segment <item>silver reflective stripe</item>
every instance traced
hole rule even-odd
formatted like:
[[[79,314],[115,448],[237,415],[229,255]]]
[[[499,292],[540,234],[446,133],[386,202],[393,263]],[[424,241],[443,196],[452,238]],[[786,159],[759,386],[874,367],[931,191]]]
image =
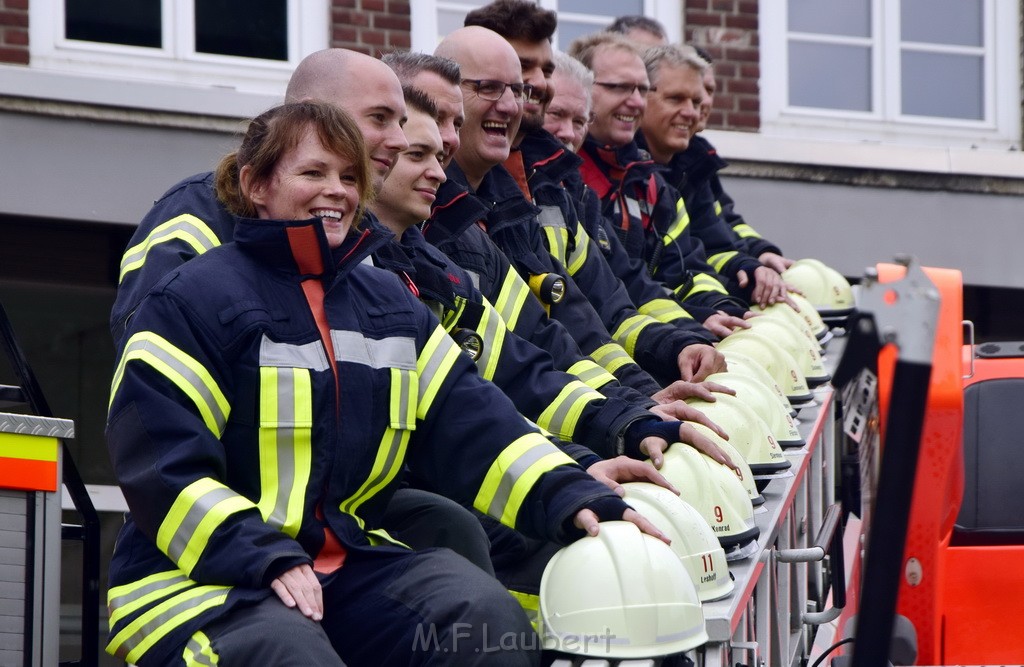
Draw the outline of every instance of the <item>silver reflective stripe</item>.
[[[337,330],[331,330],[331,337],[337,361],[362,364],[376,369],[385,368],[398,368],[415,370],[417,356],[414,339],[410,337],[391,337],[378,340],[364,337],[360,332]]]
[[[259,366],[268,367],[291,368],[303,368],[323,372],[329,368],[328,360],[322,344],[318,341],[298,345],[274,342],[264,334],[260,346]]]
[[[561,210],[558,206],[548,205],[539,205],[540,211],[538,215],[538,219],[542,227],[553,227],[563,229],[568,229]]]
[[[225,603],[230,588],[226,586],[202,586],[170,599],[145,613],[136,621],[130,624],[113,638],[108,649],[114,648],[118,656],[133,664],[159,639],[206,610]]]
[[[187,642],[183,653],[183,657],[186,667],[198,666],[215,667],[219,661],[218,657],[212,646],[208,637],[201,631],[197,631]]]
[[[224,486],[217,486],[198,497],[188,509],[186,515],[182,518],[167,547],[167,555],[177,563],[182,556],[188,545],[203,521],[217,504],[222,501],[238,497],[237,493]],[[201,547],[206,547],[205,543]]]
[[[580,382],[578,386],[574,386],[569,394],[559,401],[556,409],[546,425],[542,425],[547,429],[566,439],[572,439],[575,423],[568,425],[567,423],[570,413],[580,400],[586,397],[593,399],[604,397],[594,391],[594,390]]]
[[[502,517],[509,502],[514,488],[520,477],[535,463],[554,451],[558,451],[552,446],[534,445],[521,455],[503,472],[496,491],[487,512],[492,517]]]

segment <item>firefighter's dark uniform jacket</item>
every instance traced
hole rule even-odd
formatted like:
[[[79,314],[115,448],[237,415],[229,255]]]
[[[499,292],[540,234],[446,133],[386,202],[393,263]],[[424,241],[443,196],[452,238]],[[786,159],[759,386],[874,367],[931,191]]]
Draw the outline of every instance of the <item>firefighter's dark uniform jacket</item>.
[[[607,331],[589,357],[562,323],[551,318],[507,256],[481,227],[490,224],[492,214],[497,220],[503,212],[494,213],[493,203],[469,191],[465,176],[453,162],[447,169],[449,178],[439,189],[432,215],[423,228],[425,238],[473,276],[481,292],[496,308],[512,331],[551,353],[557,368],[578,376],[588,385],[608,395],[622,396],[612,381],[617,380],[628,388],[625,397],[648,408],[653,402],[639,403],[661,389],[658,383],[639,367],[620,346],[613,342]],[[533,246],[519,242],[522,257],[529,257]],[[519,197],[527,214],[534,208]],[[499,227],[512,226],[500,220]],[[540,261],[534,260],[531,266],[540,266]]]
[[[648,371],[664,380],[666,373],[657,368],[671,367],[671,361],[685,345],[715,342],[716,338],[698,323],[660,286],[656,298],[638,302],[632,300],[624,284],[612,270],[597,244],[584,227],[586,187],[579,174],[580,158],[566,149],[549,133],[541,130],[526,134],[519,151],[514,151],[509,159],[526,165],[522,169],[534,203],[541,211],[538,217],[548,250],[567,270],[584,292],[608,329],[619,343]],[[655,314],[662,314],[666,320],[656,318]],[[590,213],[597,216],[600,212],[595,210]]]
[[[747,248],[733,228],[729,226],[719,214],[709,178],[725,165],[713,150],[701,141],[691,141],[687,150],[675,154],[663,168],[665,179],[681,193],[690,216],[692,234],[698,237],[704,245],[708,263],[721,275],[732,280],[727,286],[735,295],[748,300],[754,288],[753,279],[754,273],[761,265],[756,256],[747,252]],[[752,282],[742,291],[735,282],[737,275],[740,270],[746,271]],[[637,133],[637,143],[641,150],[646,150],[645,139],[641,131]]]
[[[427,309],[391,273],[362,263],[385,235],[380,230],[353,231],[339,249],[330,252],[319,220],[293,221],[240,220],[235,226],[235,243],[218,247],[171,273],[152,290],[129,321],[127,340],[114,375],[107,435],[113,466],[131,511],[118,538],[110,568],[110,652],[134,663],[165,664],[194,632],[239,603],[272,595],[269,582],[293,566],[313,563],[333,536],[344,552],[400,549],[377,530],[377,520],[406,471],[422,486],[472,506],[523,532],[565,543],[579,535],[571,520],[580,507],[591,507],[603,518],[619,518],[626,506],[525,421],[497,388],[484,380]]]
[[[506,344],[503,320],[484,300],[461,269],[424,241],[418,229],[412,229],[402,238],[402,245],[392,240],[382,244],[373,252],[374,263],[396,273],[425,300],[439,306],[435,312],[449,333],[456,327],[479,328],[484,341],[479,366],[482,376],[497,383],[512,398],[520,412],[563,441],[583,444],[605,457],[617,455],[625,425],[635,419],[652,417],[644,408],[651,404],[648,398],[639,405],[625,400],[636,398],[631,395],[606,401],[603,396],[581,384],[572,384],[574,377],[555,371],[540,350],[509,332]],[[115,337],[123,333],[125,319],[151,287],[174,268],[215,246],[232,241],[235,218],[216,198],[212,174],[200,174],[183,180],[170,189],[144,218],[123,260],[124,269],[112,318]],[[564,446],[583,463],[592,461],[581,447]]]
[[[586,184],[595,191],[602,202],[604,215],[610,219],[628,253],[644,262],[651,276],[664,283],[680,297],[688,311],[701,321],[718,309],[734,315],[742,315],[747,309],[746,304],[729,294],[723,277],[719,276],[707,262],[703,243],[691,233],[687,207],[678,192],[664,180],[659,167],[633,142],[617,149],[606,147],[589,138],[581,146],[580,156],[584,159],[580,170]]]
[[[512,400],[519,412],[565,443],[561,447],[586,468],[597,460],[590,449],[605,459],[623,453],[625,443],[623,437],[628,425],[635,420],[658,419],[649,412],[621,398],[607,398],[574,376],[555,369],[550,354],[508,330],[501,316],[473,284],[472,277],[437,248],[427,243],[419,229],[413,226],[404,233],[399,243],[388,244],[375,253],[375,264],[401,275],[409,275],[422,301],[439,305],[443,324],[448,332],[457,327],[471,329],[479,334],[483,343],[477,363],[478,371],[484,378],[492,381]]]

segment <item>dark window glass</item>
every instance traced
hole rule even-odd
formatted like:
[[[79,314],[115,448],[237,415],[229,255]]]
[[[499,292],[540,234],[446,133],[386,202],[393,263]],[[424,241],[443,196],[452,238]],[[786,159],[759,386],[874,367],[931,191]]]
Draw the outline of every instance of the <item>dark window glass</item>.
[[[65,0],[65,34],[68,39],[135,46],[158,48],[162,47],[161,0]]]
[[[203,53],[286,61],[288,57],[286,0],[248,0],[243,3],[236,0],[195,0],[195,36],[196,52]]]

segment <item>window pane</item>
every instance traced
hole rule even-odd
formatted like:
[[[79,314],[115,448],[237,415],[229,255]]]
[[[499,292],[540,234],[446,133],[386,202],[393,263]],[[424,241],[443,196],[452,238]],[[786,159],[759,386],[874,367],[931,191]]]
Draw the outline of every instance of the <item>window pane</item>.
[[[851,36],[866,37],[870,35],[871,17],[870,0],[788,0],[788,30],[792,32],[804,32]]]
[[[560,0],[558,4],[558,12],[572,12],[590,15],[604,15],[609,17],[608,24],[616,17],[627,15],[640,15],[644,14],[642,0]]]
[[[983,16],[982,0],[903,0],[901,7],[901,25],[902,41],[908,41],[975,46],[981,46],[983,38],[982,20]]]
[[[793,40],[789,45],[789,104],[795,106],[856,111],[871,111],[871,53],[869,47],[863,47],[801,42]]]
[[[984,120],[983,97],[983,57],[973,56],[903,51],[902,56],[901,86],[902,92],[902,114],[975,120]]]
[[[68,39],[146,47],[158,48],[162,47],[161,0],[65,0],[65,34]]]
[[[244,4],[233,0],[196,0],[195,5],[195,36],[196,52],[203,53],[286,61],[288,57],[287,30],[287,0],[247,0]]]

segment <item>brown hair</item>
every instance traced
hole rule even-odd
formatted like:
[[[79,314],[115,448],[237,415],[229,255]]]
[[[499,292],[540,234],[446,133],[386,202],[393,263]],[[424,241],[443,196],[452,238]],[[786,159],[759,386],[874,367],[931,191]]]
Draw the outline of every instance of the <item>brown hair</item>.
[[[355,216],[355,226],[360,221],[366,204],[373,195],[369,159],[360,130],[347,112],[330,104],[310,101],[280,105],[262,113],[250,122],[238,150],[223,157],[216,168],[215,185],[217,197],[233,214],[244,217],[256,217],[256,211],[252,201],[241,191],[240,172],[243,166],[250,166],[253,183],[265,183],[270,179],[276,166],[285,153],[296,146],[309,128],[315,132],[324,148],[352,162],[357,190],[359,194],[359,206]]]

